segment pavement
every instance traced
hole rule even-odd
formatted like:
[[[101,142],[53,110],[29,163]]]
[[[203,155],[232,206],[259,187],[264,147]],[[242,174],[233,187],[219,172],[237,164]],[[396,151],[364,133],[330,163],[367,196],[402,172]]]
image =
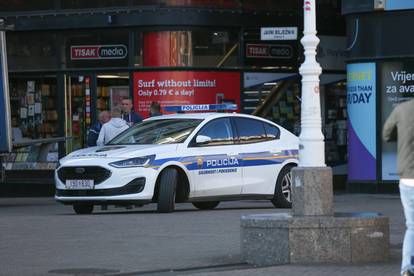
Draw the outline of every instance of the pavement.
[[[169,214],[156,214],[154,205],[148,205],[140,209],[129,210],[112,208],[107,211],[98,210],[91,215],[82,216],[74,215],[70,207],[57,204],[52,198],[0,198],[0,275],[77,275],[81,276],[104,275],[157,275],[161,276],[182,275],[214,276],[219,275],[308,275],[312,276],[335,275],[341,276],[378,275],[399,275],[402,243],[405,227],[401,203],[398,195],[378,194],[336,194],[334,198],[335,212],[378,212],[390,217],[390,257],[388,261],[379,263],[350,264],[284,265],[265,267],[255,267],[242,262],[240,256],[240,219],[241,215],[290,211],[282,209],[274,209],[268,201],[242,201],[221,203],[215,211],[199,211],[193,208],[191,204],[178,204],[176,212]]]

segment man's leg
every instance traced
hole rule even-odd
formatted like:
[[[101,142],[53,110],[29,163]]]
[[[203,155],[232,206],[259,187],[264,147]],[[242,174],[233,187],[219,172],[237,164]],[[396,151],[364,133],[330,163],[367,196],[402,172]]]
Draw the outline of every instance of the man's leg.
[[[403,246],[402,259],[401,273],[409,270],[414,273],[414,187],[403,185],[405,184],[400,184],[400,193],[406,221],[406,230],[404,238]]]

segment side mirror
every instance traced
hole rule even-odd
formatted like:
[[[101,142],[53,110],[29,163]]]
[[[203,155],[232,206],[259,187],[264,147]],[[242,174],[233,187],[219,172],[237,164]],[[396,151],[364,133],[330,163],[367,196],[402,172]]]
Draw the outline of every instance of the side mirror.
[[[202,135],[198,135],[196,138],[196,143],[199,144],[205,144],[211,142],[212,138],[211,140],[211,137]]]

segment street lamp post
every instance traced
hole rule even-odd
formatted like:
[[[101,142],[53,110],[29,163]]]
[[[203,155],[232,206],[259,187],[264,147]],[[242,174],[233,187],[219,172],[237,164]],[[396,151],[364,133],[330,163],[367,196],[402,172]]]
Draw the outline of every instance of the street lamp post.
[[[305,61],[301,66],[299,70],[302,77],[302,92],[301,115],[301,126],[299,156],[299,166],[304,167],[325,167],[324,138],[321,129],[321,113],[319,87],[319,76],[322,70],[319,64],[316,60],[316,51],[319,40],[316,34],[316,13],[315,0],[304,0],[304,35],[301,41],[304,48]]]
[[[299,167],[292,169],[292,194],[293,214],[296,216],[320,216],[333,215],[333,197],[332,170],[325,163],[324,137],[322,133],[319,81],[319,76],[322,70],[316,59],[316,51],[319,40],[316,34],[316,9],[315,0],[304,0],[304,35],[301,41],[305,51],[304,53],[305,59],[299,70],[302,77],[301,129],[299,140]]]

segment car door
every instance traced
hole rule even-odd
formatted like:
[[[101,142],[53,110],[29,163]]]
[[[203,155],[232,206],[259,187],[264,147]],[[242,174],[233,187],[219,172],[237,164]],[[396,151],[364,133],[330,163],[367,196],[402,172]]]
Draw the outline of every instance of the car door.
[[[280,132],[277,127],[257,119],[242,117],[236,117],[233,119],[237,130],[240,146],[239,147],[243,163],[242,178],[243,180],[242,195],[260,195],[264,194],[269,195],[273,195],[277,176],[281,168],[281,145],[278,141]]]
[[[190,172],[195,188],[194,197],[227,196],[240,195],[242,186],[240,157],[238,153],[237,146],[234,141],[234,132],[233,127],[229,118],[217,118],[207,123],[195,136],[193,140],[189,145],[188,152],[196,161],[197,165]]]

